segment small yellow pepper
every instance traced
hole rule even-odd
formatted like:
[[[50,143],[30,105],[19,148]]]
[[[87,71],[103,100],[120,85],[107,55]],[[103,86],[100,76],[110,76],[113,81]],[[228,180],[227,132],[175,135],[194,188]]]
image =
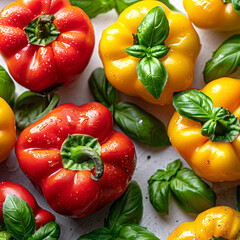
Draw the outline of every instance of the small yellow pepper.
[[[7,157],[13,148],[15,144],[16,140],[16,136],[15,119],[13,111],[4,99],[0,97],[0,162],[3,162]]]
[[[100,42],[99,51],[100,56],[103,63],[107,79],[114,87],[128,95],[139,97],[150,103],[161,105],[170,104],[172,100],[172,94],[176,91],[186,90],[191,86],[194,74],[194,65],[200,50],[200,43],[199,38],[190,21],[187,17],[179,13],[169,10],[165,5],[158,1],[140,1],[127,8],[120,15],[118,20],[104,31]],[[166,85],[161,95],[158,99],[154,98],[146,89],[138,77],[136,68],[140,59],[129,55],[125,50],[134,44],[133,34],[136,34],[138,27],[150,10],[160,5],[163,9],[169,22],[170,32],[164,44],[171,48],[165,57],[159,59],[168,71],[168,77]]]
[[[240,213],[232,208],[224,206],[219,207],[215,207],[207,210],[198,215],[198,216],[194,222],[186,222],[182,224],[171,233],[167,240],[202,240],[221,239],[223,238],[229,240],[240,240]]]
[[[184,7],[187,12],[190,19],[197,27],[205,29],[209,29],[221,31],[233,31],[240,30],[240,15],[233,8],[231,3],[224,3],[223,0],[183,0]]]
[[[217,142],[211,141],[208,137],[201,135],[201,129],[202,127],[200,122],[196,122],[181,116],[178,112],[175,112],[168,126],[168,135],[173,146],[178,152],[189,164],[197,175],[209,181],[216,182],[231,181],[240,180],[240,134],[231,142]],[[211,98],[214,106],[222,107],[229,110],[232,113],[240,120],[240,82],[238,79],[228,78],[221,78],[211,82],[202,89],[201,91]]]

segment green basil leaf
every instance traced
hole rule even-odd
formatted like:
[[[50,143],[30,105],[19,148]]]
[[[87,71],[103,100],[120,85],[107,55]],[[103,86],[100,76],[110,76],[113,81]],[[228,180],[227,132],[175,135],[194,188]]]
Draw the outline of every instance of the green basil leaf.
[[[148,181],[149,186],[150,185],[154,182],[157,181],[166,181],[166,178],[167,172],[161,169],[158,169],[150,178]]]
[[[132,224],[125,224],[127,225],[122,225],[118,233],[114,238],[114,240],[160,240],[155,235],[147,230],[147,228],[138,225]]]
[[[76,0],[70,0],[70,3],[74,6],[76,6],[82,9],[89,17],[89,18],[93,18],[100,14],[105,13],[111,10],[115,7],[115,3],[114,0]]]
[[[226,4],[227,3],[231,3],[233,1],[231,0],[221,0]]]
[[[70,0],[70,3],[74,6],[76,6],[82,9],[89,17],[89,18],[93,18],[100,14],[110,11],[115,8],[116,12],[119,14],[123,11],[129,6],[142,0],[94,0]],[[175,8],[169,1],[170,0],[158,0],[161,2],[165,4],[170,9],[174,11],[181,12]]]
[[[179,114],[186,118],[193,120],[193,121],[204,122],[209,120],[212,119],[213,102],[212,101],[208,96],[201,92],[196,90],[188,90],[186,91],[185,91],[174,93],[173,98],[173,105],[178,112],[179,112]]]
[[[150,55],[153,57],[157,58],[161,58],[165,56],[166,56],[170,49],[170,47],[164,45],[161,45],[153,47],[150,49]]]
[[[169,172],[173,172],[175,176],[176,173],[180,168],[182,164],[180,159],[178,159],[173,162],[168,164],[166,169],[168,173]]]
[[[105,221],[105,227],[106,227],[111,230],[116,226],[124,224],[136,223],[137,224],[141,221],[143,210],[142,193],[140,188],[137,182],[133,181],[129,184],[128,188],[122,196],[117,200],[113,203],[109,211],[108,217]]]
[[[50,222],[46,224],[36,231],[32,238],[32,240],[58,240],[60,236],[60,229],[58,225],[54,222]]]
[[[181,168],[177,173],[172,179],[170,185],[171,191],[174,198],[181,208],[185,211],[189,213],[193,213],[197,214],[202,212],[214,206],[216,201],[216,196],[213,190],[209,186],[209,185],[202,180],[191,170],[187,168]]]
[[[170,185],[168,181],[150,181],[152,182],[148,187],[149,195],[151,204],[160,215],[168,215],[169,211],[170,193]]]
[[[214,107],[212,116],[214,119],[214,123],[210,124],[209,129],[210,132],[212,126],[212,131],[215,130],[210,136],[208,136],[211,141],[218,142],[232,142],[239,136],[240,130],[240,124],[238,118],[233,114],[229,112],[230,111],[221,107]],[[205,125],[204,123],[203,128]]]
[[[147,52],[147,48],[145,46],[141,45],[134,45],[124,50],[128,53],[128,54],[137,58],[142,58],[146,56]]]
[[[158,99],[163,91],[168,79],[168,74],[167,70],[163,64],[156,58],[152,57],[143,57],[138,63],[137,68],[137,72],[139,79],[149,93],[156,99]]]
[[[239,14],[240,14],[240,0],[232,0],[232,5],[235,11]]]
[[[25,239],[31,236],[35,232],[36,228],[36,221],[32,210],[28,204],[28,203],[21,199],[11,194],[8,194],[3,204],[3,215],[5,226],[6,224],[7,232],[16,239],[19,240]]]
[[[12,238],[10,234],[8,232],[4,231],[0,231],[0,240],[12,240]]]
[[[27,91],[26,91],[19,96],[15,104],[15,117],[17,125],[17,127],[21,130],[25,129],[26,127],[39,120],[56,107],[59,101],[59,96],[56,94],[51,94],[43,95],[35,92]]]
[[[141,1],[139,0],[114,0],[115,2],[115,8],[118,14],[120,14],[122,12],[128,7],[135,3]]]
[[[155,148],[165,147],[170,145],[169,137],[168,139],[166,128],[162,122],[136,105],[131,103],[125,102],[119,102],[115,107],[114,118],[116,122],[124,132],[132,138],[140,142]]]
[[[98,229],[97,229],[89,233],[79,237],[78,240],[97,240],[95,239],[100,240],[112,240],[112,235],[109,229],[103,227]]]
[[[169,0],[157,0],[160,2],[164,3],[170,10],[175,11],[181,13],[183,12],[180,11],[171,4]]]
[[[0,97],[2,97],[12,108],[14,107],[15,93],[15,86],[13,81],[5,69],[0,65]]]
[[[237,70],[240,64],[240,34],[237,34],[229,38],[221,44],[219,48],[215,51],[212,57],[206,64],[204,70],[204,81],[207,83],[215,79],[220,78],[226,76],[228,76],[233,73]]]
[[[100,102],[100,103],[109,108],[109,107],[115,103],[116,99],[117,92],[116,90],[106,78],[106,76],[103,68],[96,68],[92,73],[89,79],[89,85],[91,92],[93,95],[96,101]]]
[[[143,45],[147,47],[152,47],[157,46],[163,44],[167,37],[168,37],[169,31],[169,23],[164,11],[161,6],[157,6],[150,11],[149,12],[143,20],[139,26],[137,30],[137,34],[139,41],[140,45]]]
[[[205,124],[204,123],[201,130],[201,134],[204,136],[211,137],[213,136],[216,130],[217,125],[217,121],[214,119],[210,119],[212,120],[208,120]]]

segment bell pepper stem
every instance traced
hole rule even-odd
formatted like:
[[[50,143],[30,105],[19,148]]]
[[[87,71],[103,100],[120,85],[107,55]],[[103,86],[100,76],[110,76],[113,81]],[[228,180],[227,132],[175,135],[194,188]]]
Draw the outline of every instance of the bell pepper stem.
[[[90,171],[95,170],[95,175],[91,174],[91,178],[95,181],[100,180],[103,175],[104,169],[104,165],[102,160],[100,156],[100,145],[97,140],[97,139],[87,135],[73,134],[75,135],[69,135],[67,139],[63,142],[61,150],[61,154],[64,168],[72,170],[88,170]]]

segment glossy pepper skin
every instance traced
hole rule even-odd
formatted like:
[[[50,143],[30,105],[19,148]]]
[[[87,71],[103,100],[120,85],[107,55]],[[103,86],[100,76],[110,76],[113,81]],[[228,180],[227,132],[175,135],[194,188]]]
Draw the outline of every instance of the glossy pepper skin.
[[[231,3],[224,3],[223,0],[183,0],[184,7],[187,12],[190,19],[196,26],[200,28],[207,29],[222,31],[235,31],[240,30],[239,21],[240,23],[240,16],[233,8]]]
[[[231,143],[217,142],[213,142],[201,134],[201,124],[185,118],[181,116],[178,112],[175,112],[169,124],[168,131],[168,135],[173,146],[192,168],[196,174],[205,179],[213,182],[234,181],[240,179],[240,135]],[[240,84],[239,80],[230,78],[221,78],[211,82],[202,89],[203,94],[204,93],[212,99],[214,106],[219,106],[227,109],[239,119],[240,119]]]
[[[20,185],[9,181],[5,181],[7,182],[0,182],[0,221],[3,221],[3,215],[2,210],[3,208],[3,204],[8,194],[11,194],[16,196],[27,202],[33,211],[36,221],[37,230],[38,229],[42,226],[48,223],[48,222],[55,221],[55,219],[54,215],[47,211],[39,207],[35,199],[32,195],[27,189]]]
[[[194,73],[194,65],[200,49],[200,43],[199,38],[190,21],[186,16],[169,10],[165,5],[158,1],[141,1],[135,4],[134,4],[121,13],[118,20],[103,32],[99,48],[99,53],[104,66],[105,71],[107,78],[114,87],[128,95],[139,97],[150,103],[161,105],[170,104],[172,100],[172,96],[173,92],[188,89],[192,84]],[[136,68],[140,59],[129,55],[124,50],[133,45],[133,34],[137,34],[137,29],[140,24],[149,11],[157,6],[161,6],[164,10],[165,14],[169,21],[170,31],[169,35],[165,42],[166,46],[170,47],[168,54],[160,60],[166,68],[168,72],[168,78],[167,83],[159,99],[156,99],[149,93],[138,78]]]
[[[33,91],[42,91],[46,89],[60,85],[66,85],[72,82],[84,69],[88,63],[94,47],[94,31],[90,21],[86,14],[79,8],[72,6],[68,0],[18,0],[5,7],[0,14],[0,52],[4,58],[8,66],[9,71],[15,80],[20,84]],[[56,40],[46,46],[38,46],[29,43],[24,28],[33,20],[44,13],[54,15],[55,19],[53,22],[59,31],[61,33]]]
[[[112,116],[109,110],[101,104],[92,102],[81,106],[77,106],[73,104],[65,104],[60,106],[52,111],[43,118],[30,126],[23,131],[19,137],[16,146],[16,154],[23,172],[39,187],[41,188],[46,199],[50,206],[57,212],[61,214],[73,217],[83,217],[88,215],[120,197],[127,188],[135,167],[135,149],[130,139],[122,133],[113,130],[113,123]],[[99,181],[94,181],[91,177],[91,171],[87,170],[70,170],[63,167],[62,158],[60,154],[62,145],[64,141],[68,136],[74,134],[85,134],[97,138],[101,146],[100,154],[104,165],[104,173],[102,177]]]
[[[11,108],[4,99],[0,97],[0,162],[3,162],[7,157],[13,148],[15,144],[16,140],[16,134],[15,119],[14,114]]]
[[[215,207],[207,210],[198,215],[198,216],[194,222],[186,222],[182,224],[171,233],[167,240],[194,240],[192,239],[201,240],[211,240],[213,237],[218,238],[222,238],[230,240],[238,240],[240,236],[240,213],[232,208],[225,206],[221,206],[219,207]]]

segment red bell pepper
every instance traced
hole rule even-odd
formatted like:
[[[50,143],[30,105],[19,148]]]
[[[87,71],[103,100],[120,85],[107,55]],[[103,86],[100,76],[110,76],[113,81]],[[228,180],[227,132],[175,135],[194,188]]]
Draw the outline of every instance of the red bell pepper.
[[[14,79],[23,86],[34,91],[40,91],[63,84],[65,85],[75,80],[78,74],[82,72],[87,65],[91,56],[94,46],[95,41],[93,28],[89,18],[80,8],[72,6],[68,0],[18,0],[5,7],[0,14],[0,52],[6,61],[9,70]]]
[[[27,189],[20,185],[9,181],[5,181],[7,182],[0,182],[0,221],[3,221],[3,214],[2,210],[3,208],[3,204],[8,194],[11,194],[22,199],[23,200],[27,202],[32,210],[36,220],[36,226],[38,230],[41,226],[42,226],[52,221],[56,221],[54,215],[47,211],[40,208],[37,203],[35,199],[32,195]]]
[[[101,104],[92,102],[81,106],[76,106],[73,104],[64,104],[53,110],[42,119],[31,125],[22,132],[19,137],[16,146],[16,153],[20,166],[25,174],[39,187],[41,188],[46,199],[50,206],[57,212],[64,215],[75,217],[83,217],[88,215],[120,197],[127,188],[135,167],[135,149],[133,144],[129,138],[120,132],[113,130],[113,122],[111,113],[106,107]]]

